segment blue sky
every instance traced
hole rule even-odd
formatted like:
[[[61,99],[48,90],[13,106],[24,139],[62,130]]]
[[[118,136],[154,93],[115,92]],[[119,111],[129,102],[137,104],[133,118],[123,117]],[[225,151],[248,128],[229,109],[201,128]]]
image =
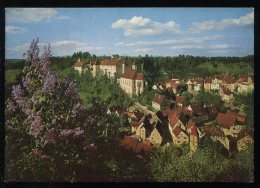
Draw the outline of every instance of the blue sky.
[[[77,51],[87,51],[92,54],[101,55],[109,55],[116,54],[134,56],[149,54],[148,55],[178,56],[180,54],[200,56],[242,56],[249,55],[254,53],[254,10],[251,8],[6,8],[6,58],[22,58],[22,54],[28,49],[29,44],[34,38],[39,37],[41,47],[50,43],[53,56],[71,55]]]

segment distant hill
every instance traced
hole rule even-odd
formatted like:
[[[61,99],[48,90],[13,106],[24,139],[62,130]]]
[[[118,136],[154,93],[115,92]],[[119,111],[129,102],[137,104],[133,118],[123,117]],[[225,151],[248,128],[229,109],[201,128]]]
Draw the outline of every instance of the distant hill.
[[[208,70],[210,72],[217,72],[219,73],[223,72],[223,73],[227,72],[231,74],[238,74],[251,73],[255,72],[253,71],[253,67],[246,63],[238,63],[230,64],[218,62],[217,63],[207,62],[205,63],[203,63],[197,66],[200,68],[203,68]]]
[[[23,69],[25,62],[25,60],[21,59],[5,59],[5,70],[16,69]]]

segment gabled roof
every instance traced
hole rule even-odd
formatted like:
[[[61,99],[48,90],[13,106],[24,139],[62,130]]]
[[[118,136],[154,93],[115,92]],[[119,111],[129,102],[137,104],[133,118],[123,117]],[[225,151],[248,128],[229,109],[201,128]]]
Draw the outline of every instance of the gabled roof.
[[[198,136],[198,133],[197,128],[194,122],[193,124],[192,122],[191,131],[190,135],[193,136]]]
[[[212,83],[212,78],[206,78],[204,81],[205,84],[210,83]]]
[[[118,112],[116,113],[121,114],[127,112],[127,108],[123,107],[109,107],[110,112],[113,113]]]
[[[172,88],[177,89],[179,85],[178,83],[174,82],[172,82]]]
[[[93,65],[99,65],[101,63],[97,60],[93,61],[92,60],[90,64]]]
[[[234,77],[230,75],[226,75],[223,80],[225,83],[230,84],[234,84],[236,82]]]
[[[156,93],[153,99],[153,103],[154,102],[161,105],[164,101],[165,99],[165,95],[163,95]]]
[[[140,122],[136,121],[138,122],[134,121],[131,123],[131,126],[136,128],[140,126],[142,123],[143,122]]]
[[[251,132],[249,128],[245,127],[243,128],[242,128],[237,137],[238,141],[239,140],[243,138],[248,135],[251,136],[250,133]]]
[[[109,60],[111,59],[104,59],[106,60],[102,60],[100,63],[100,65],[106,65],[115,66],[120,63],[120,61],[115,59]]]
[[[221,88],[224,94],[226,95],[230,95],[232,93],[230,89],[229,91],[229,89],[224,87],[223,85]]]
[[[218,113],[218,111],[215,105],[211,105],[213,106],[207,106],[206,108],[208,112],[209,115],[213,115]]]
[[[135,153],[139,153],[143,151],[143,152],[147,152],[151,151],[152,147],[152,145],[148,142],[139,142],[137,145],[135,152]]]
[[[184,96],[177,96],[176,99],[176,103],[183,104],[184,104],[185,100]]]
[[[210,135],[211,136],[223,137],[224,135],[224,133],[218,128],[214,126],[210,125],[206,125],[202,127],[201,128],[201,132],[204,134],[205,133]]]
[[[74,67],[84,67],[85,63],[86,62],[81,61],[77,61],[74,65]]]
[[[182,129],[181,128],[177,126],[174,130],[172,130],[173,133],[177,138],[179,135],[182,131]]]
[[[231,126],[235,123],[236,119],[235,117],[222,113],[219,112],[217,116],[216,120],[219,126],[224,127],[222,128],[230,129]]]
[[[169,117],[169,123],[171,127],[175,127],[174,126],[177,122],[179,119],[177,115],[175,114]]]
[[[237,121],[240,122],[244,123],[246,119],[246,115],[242,115],[242,114],[235,113],[228,111],[227,114],[228,115],[236,118]]]
[[[122,146],[126,149],[132,149],[134,152],[138,143],[138,139],[134,138],[130,136],[124,136],[123,143],[122,141]]]
[[[190,129],[193,125],[194,127],[195,123],[193,119],[190,119],[187,124],[187,128]]]
[[[139,121],[146,115],[144,113],[137,111],[139,112],[133,112],[133,114],[136,118],[137,121]]]
[[[206,109],[202,108],[200,105],[194,104],[189,106],[191,107],[191,108],[194,114],[196,114],[200,116],[205,115],[207,115],[207,113]]]
[[[182,109],[182,113],[185,115],[191,116],[193,113],[191,110],[187,109],[187,107],[186,107]]]
[[[163,110],[163,112],[162,112],[165,117],[167,116],[168,118],[172,116],[172,115],[176,113],[176,110],[174,109],[175,110],[171,109],[167,108],[168,109]]]
[[[137,70],[133,69],[126,69],[124,73],[121,77],[124,78],[134,80],[144,80],[144,78],[143,73],[138,73]]]
[[[135,76],[135,80],[144,80],[144,76],[143,73],[137,73],[136,78]]]

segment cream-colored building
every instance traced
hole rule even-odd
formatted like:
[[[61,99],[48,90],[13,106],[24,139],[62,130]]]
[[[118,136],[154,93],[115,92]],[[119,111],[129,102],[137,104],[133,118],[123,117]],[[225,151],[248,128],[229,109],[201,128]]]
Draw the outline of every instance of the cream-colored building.
[[[81,74],[86,72],[84,71],[88,70],[87,69],[85,62],[81,61],[80,59],[80,57],[74,65],[73,68]]]
[[[134,63],[127,60],[128,59],[124,59],[116,58],[118,59],[113,58],[111,59],[107,59],[99,61],[92,61],[91,64],[92,70],[92,74],[95,78],[98,74],[106,75],[110,78],[118,78],[124,73],[126,69],[136,69],[136,67]]]
[[[145,83],[143,73],[138,73],[137,70],[133,69],[126,69],[125,71],[120,78],[119,83],[121,88],[131,97],[140,95],[144,91]]]

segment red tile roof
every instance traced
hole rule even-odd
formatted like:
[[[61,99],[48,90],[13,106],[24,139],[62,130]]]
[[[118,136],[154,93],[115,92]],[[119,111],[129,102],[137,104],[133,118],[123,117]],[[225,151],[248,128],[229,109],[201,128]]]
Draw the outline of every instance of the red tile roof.
[[[223,81],[228,84],[234,84],[236,82],[233,76],[229,75],[228,75],[224,77]]]
[[[222,113],[219,112],[217,116],[216,120],[218,124],[219,125],[224,128],[229,129],[230,129],[231,126],[235,123],[236,119],[235,117]]]
[[[212,78],[206,78],[204,81],[204,83],[212,83]]]
[[[135,80],[144,80],[144,77],[143,73],[137,73]]]
[[[188,129],[195,125],[195,121],[194,123],[193,119],[190,119],[188,122],[187,127]]]
[[[229,111],[228,110],[227,115],[235,117],[237,121],[244,123],[246,119],[246,115],[241,115],[243,114],[234,113]]]
[[[246,127],[245,127],[243,128],[242,128],[237,137],[238,141],[239,140],[243,138],[248,135],[252,136],[250,134],[250,129]]]
[[[198,136],[197,128],[195,124],[196,123],[193,123],[191,128],[191,132],[190,135],[193,136]]]
[[[223,85],[222,87],[221,87],[224,94],[226,95],[230,95],[232,93],[230,89],[229,91],[229,89],[224,87]]]
[[[182,131],[182,129],[181,128],[177,126],[173,131],[172,131],[175,136],[178,137],[179,135]]]
[[[138,122],[134,121],[131,123],[131,126],[136,128],[140,126],[142,122]]]
[[[193,104],[195,105],[190,105],[191,108],[193,112],[194,113],[200,116],[207,115],[206,109],[203,108],[199,105]]]
[[[139,121],[146,115],[144,113],[137,111],[139,112],[133,112],[133,114],[136,118],[137,121]]]
[[[163,112],[163,116],[168,116],[168,119],[170,117],[178,111],[174,110],[168,108],[164,110],[163,110],[162,114]]]
[[[201,128],[201,132],[202,134],[206,133],[210,135],[211,136],[223,137],[224,135],[224,133],[218,128],[214,126],[210,125],[206,125],[202,127]]]
[[[174,82],[172,82],[172,88],[177,89],[179,85],[178,83]]]
[[[136,139],[130,136],[124,136],[123,143],[122,141],[122,146],[126,149],[132,149],[134,152],[138,143],[138,139]]]
[[[177,96],[176,99],[176,103],[183,104],[184,104],[185,100],[184,96]]]
[[[173,128],[173,127],[177,122],[179,119],[177,115],[175,114],[171,116],[167,119],[169,119],[169,123],[172,128]]]
[[[139,153],[143,151],[143,152],[147,152],[151,151],[152,147],[152,145],[148,142],[142,142],[138,143],[136,148],[135,153]]]
[[[74,65],[74,67],[82,67],[86,64],[82,61],[77,61]]]
[[[154,102],[161,105],[165,99],[165,96],[160,94],[158,94],[156,93],[153,99],[153,103]]]
[[[210,116],[212,114],[217,114],[218,112],[217,108],[215,107],[217,106],[212,105],[214,106],[208,106],[206,107]]]
[[[115,66],[121,62],[118,60],[112,59],[114,60],[104,59],[106,60],[102,60],[100,63],[100,65],[106,65]]]
[[[95,60],[96,61],[91,61],[91,65],[99,65],[101,63],[99,61]]]
[[[121,77],[124,78],[134,80],[144,80],[144,78],[143,73],[138,73],[137,70],[133,69],[126,69],[124,73]]]
[[[127,112],[127,108],[123,107],[109,107],[110,112],[113,113],[117,112],[119,114],[126,113]]]

